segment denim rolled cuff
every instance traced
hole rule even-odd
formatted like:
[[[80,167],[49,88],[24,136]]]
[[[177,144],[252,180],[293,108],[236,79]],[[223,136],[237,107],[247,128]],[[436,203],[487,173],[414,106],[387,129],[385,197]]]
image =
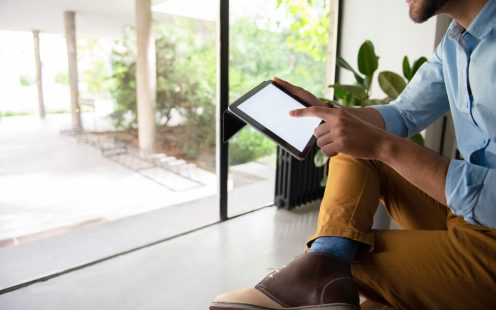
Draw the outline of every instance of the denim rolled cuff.
[[[405,123],[401,114],[399,110],[396,106],[392,104],[387,105],[375,105],[370,107],[374,109],[379,112],[382,117],[384,121],[385,126],[385,130],[389,132],[398,136],[405,137],[408,135]]]

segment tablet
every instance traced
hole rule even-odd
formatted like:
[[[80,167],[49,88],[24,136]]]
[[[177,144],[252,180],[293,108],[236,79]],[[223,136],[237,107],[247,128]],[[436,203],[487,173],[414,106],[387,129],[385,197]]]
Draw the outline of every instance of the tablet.
[[[228,108],[229,111],[272,140],[299,160],[305,159],[315,142],[314,131],[321,123],[321,119],[314,117],[306,117],[296,118],[289,115],[289,111],[301,108],[309,107],[310,105],[281,87],[271,81],[265,81],[253,89],[231,104]]]

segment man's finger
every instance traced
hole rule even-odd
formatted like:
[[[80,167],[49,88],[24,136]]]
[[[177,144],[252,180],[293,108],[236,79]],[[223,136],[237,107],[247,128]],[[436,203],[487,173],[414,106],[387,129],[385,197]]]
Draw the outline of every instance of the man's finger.
[[[320,125],[314,130],[314,135],[318,138],[323,136],[327,134],[331,131],[329,124],[330,123],[324,123]]]
[[[290,115],[294,117],[317,117],[323,120],[327,120],[332,110],[332,109],[324,107],[317,106],[313,106],[313,107],[304,108],[302,109],[298,109],[290,111]]]
[[[300,89],[300,87],[294,85],[288,82],[277,77],[273,77],[272,80],[274,82],[280,86],[294,94],[297,94]]]

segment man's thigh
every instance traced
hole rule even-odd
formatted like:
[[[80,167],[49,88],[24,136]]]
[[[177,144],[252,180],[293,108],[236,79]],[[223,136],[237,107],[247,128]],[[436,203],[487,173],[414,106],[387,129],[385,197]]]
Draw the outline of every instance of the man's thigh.
[[[375,231],[375,252],[360,254],[353,264],[353,274],[362,294],[370,299],[389,304],[399,309],[492,309],[496,304],[496,266],[494,262],[496,255],[496,235],[494,230],[477,227],[466,223],[460,218],[446,231],[427,230],[421,231],[406,230],[390,231]]]
[[[375,162],[378,167],[381,189],[381,199],[391,217],[401,229],[439,230],[447,230],[447,221],[449,209],[429,196],[424,192],[420,190],[405,179],[394,170],[388,166],[379,162]]]

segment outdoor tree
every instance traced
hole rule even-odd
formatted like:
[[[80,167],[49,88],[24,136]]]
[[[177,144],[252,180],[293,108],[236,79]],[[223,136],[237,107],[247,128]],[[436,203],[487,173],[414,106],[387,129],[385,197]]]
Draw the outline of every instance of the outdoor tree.
[[[195,158],[205,153],[214,153],[215,145],[216,57],[215,24],[187,19],[176,18],[173,22],[156,24],[153,29],[156,41],[157,69],[157,123],[164,128],[171,126],[170,121],[175,117],[179,120],[179,124],[174,124],[181,136],[177,143],[184,157]],[[230,82],[229,89],[231,102],[262,81],[276,75],[306,87],[311,91],[320,94],[324,88],[326,40],[328,22],[323,15],[314,16],[312,6],[325,1],[312,4],[306,1],[288,1],[288,5],[279,8],[287,11],[290,22],[282,26],[260,27],[254,17],[241,17],[231,21],[230,30],[230,57],[229,72]],[[136,128],[135,49],[134,29],[128,28],[122,41],[115,45],[112,54],[112,82],[111,93],[117,105],[113,117],[117,126],[123,128]],[[231,140],[231,163],[240,163],[252,160],[275,152],[275,145],[257,132],[246,129]]]

